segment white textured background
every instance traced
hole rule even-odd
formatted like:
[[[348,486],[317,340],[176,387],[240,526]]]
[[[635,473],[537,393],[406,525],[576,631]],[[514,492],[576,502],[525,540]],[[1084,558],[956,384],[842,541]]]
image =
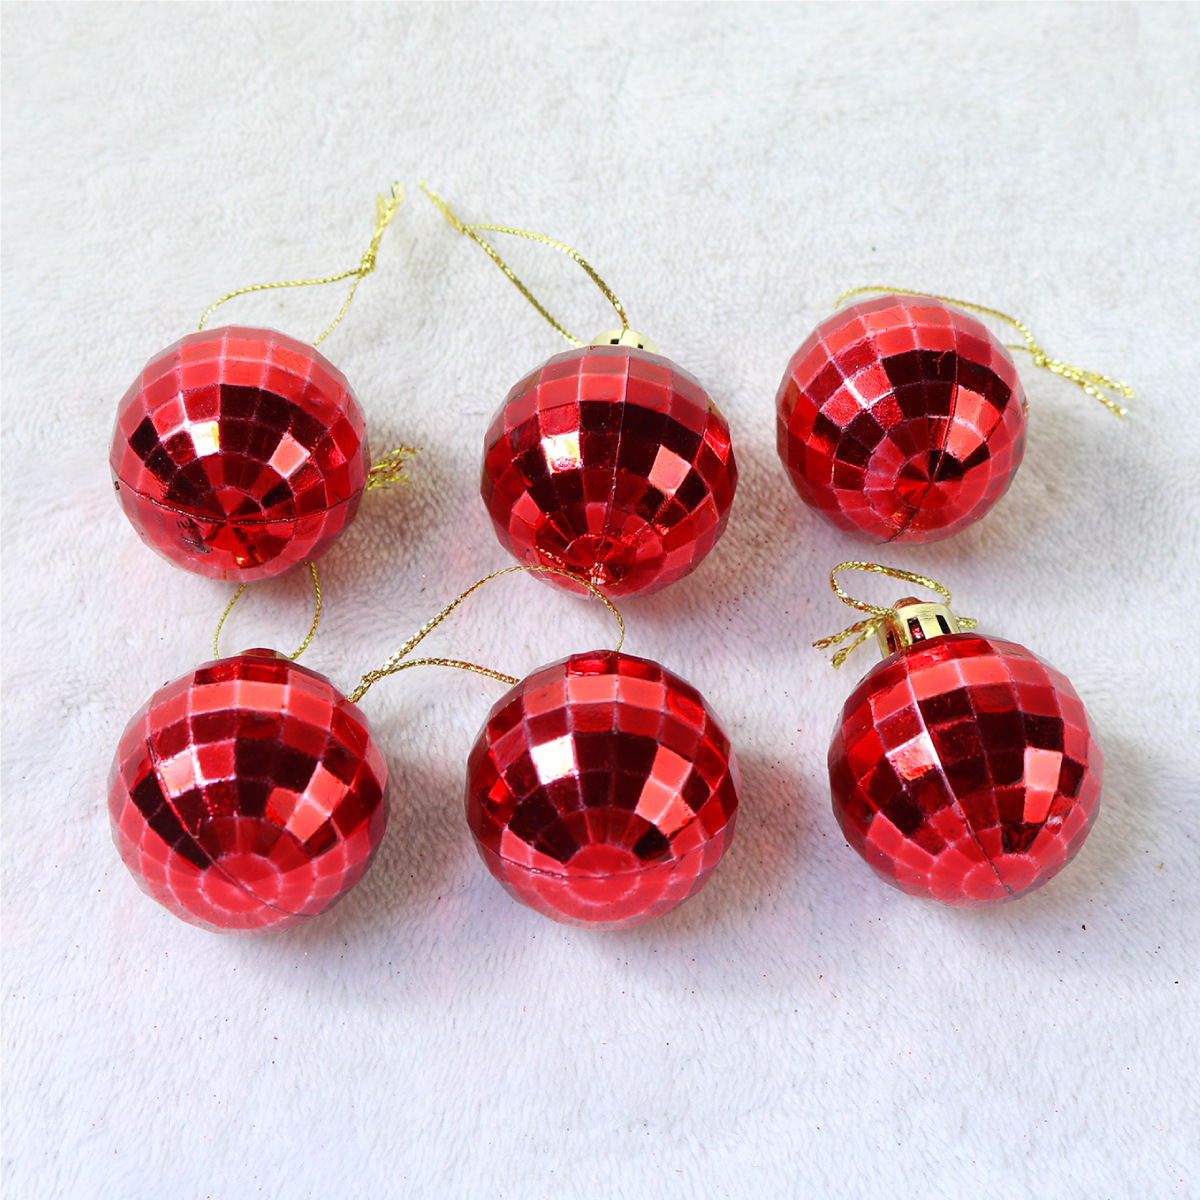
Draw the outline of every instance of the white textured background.
[[[4,6],[3,16],[4,1194],[74,1198],[337,1197],[1139,1198],[1200,1196],[1197,1038],[1200,708],[1197,679],[1200,193],[1200,8],[1191,6]],[[283,936],[229,940],[182,925],[137,891],[109,841],[104,779],[122,726],[155,687],[201,662],[230,587],[180,573],[142,547],[114,503],[105,462],[115,404],[144,362],[232,287],[353,266],[369,238],[374,193],[398,178],[410,192],[344,324],[322,347],[353,382],[378,447],[400,439],[424,447],[406,491],[373,497],[323,564],[328,616],[305,662],[347,687],[462,587],[505,562],[476,493],[482,430],[509,385],[563,345],[472,245],[455,237],[415,186],[423,176],[469,219],[518,223],[577,245],[625,301],[634,324],[704,383],[731,420],[742,480],[727,535],[699,571],[664,594],[625,604],[631,649],[696,682],[730,726],[746,775],[739,837],[706,891],[659,923],[620,934],[562,929],[518,907],[485,875],[460,815],[463,761],[497,687],[455,672],[415,672],[377,687],[363,703],[391,765],[392,824],[371,874],[335,911]],[[1067,673],[1089,706],[1107,755],[1103,811],[1088,844],[1064,875],[1022,902],[986,911],[938,910],[888,889],[845,847],[830,810],[823,760],[835,714],[873,650],[835,674],[807,643],[851,620],[824,583],[830,565],[867,550],[802,508],[775,457],[772,399],[787,358],[844,288],[872,281],[944,291],[1023,316],[1051,353],[1135,382],[1134,414],[1122,425],[1066,382],[1023,365],[1031,411],[1027,458],[1010,493],[983,523],[945,543],[883,552],[888,561],[941,577],[984,630],[1024,643]],[[516,577],[479,595],[429,644],[520,672],[611,636],[601,610]],[[519,272],[580,335],[613,323],[583,274],[549,250],[504,244]],[[296,642],[309,617],[305,580],[294,577],[255,589],[233,617],[226,646]],[[341,301],[332,288],[239,300],[227,317],[313,338]]]

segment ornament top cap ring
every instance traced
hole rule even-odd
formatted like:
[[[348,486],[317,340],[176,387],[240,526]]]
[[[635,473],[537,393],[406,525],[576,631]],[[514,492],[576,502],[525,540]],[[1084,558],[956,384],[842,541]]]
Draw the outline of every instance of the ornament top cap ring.
[[[644,335],[626,327],[624,328],[602,332],[592,339],[590,345],[600,345],[627,346],[643,350],[650,353],[659,354],[658,348],[651,340]]]
[[[916,643],[951,634],[961,632],[961,625],[947,605],[920,601],[912,596],[896,600],[890,613],[875,631],[881,654],[885,658]]]
[[[814,647],[826,648],[847,642],[832,658],[831,664],[835,669],[841,666],[849,654],[873,634],[877,636],[882,654],[886,658],[917,643],[974,628],[977,622],[972,618],[956,618],[950,609],[951,595],[948,589],[936,580],[908,571],[871,562],[847,561],[837,565],[830,573],[830,587],[842,602],[867,614],[866,618],[833,635],[819,639],[813,643]],[[857,570],[921,585],[939,594],[946,603],[922,602],[911,596],[902,598],[889,607],[875,605],[851,596],[838,582],[838,573],[845,570]]]

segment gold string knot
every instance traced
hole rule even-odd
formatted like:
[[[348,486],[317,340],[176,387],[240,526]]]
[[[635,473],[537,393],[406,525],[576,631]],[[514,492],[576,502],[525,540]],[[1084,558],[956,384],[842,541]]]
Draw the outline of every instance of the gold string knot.
[[[404,468],[409,459],[421,451],[420,449],[401,445],[392,449],[373,462],[367,474],[364,490],[385,489],[397,484],[407,484],[409,480]]]

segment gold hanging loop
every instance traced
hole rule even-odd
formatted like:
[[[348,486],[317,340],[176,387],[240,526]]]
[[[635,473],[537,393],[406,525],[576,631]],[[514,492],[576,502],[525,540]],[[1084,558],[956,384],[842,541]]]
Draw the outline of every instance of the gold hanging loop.
[[[307,634],[297,650],[287,656],[292,661],[296,661],[311,643],[317,630],[323,609],[323,595],[315,562],[310,561],[306,563],[309,569],[315,592],[315,610],[313,619]],[[219,620],[214,634],[212,646],[214,659],[220,659],[219,639],[223,626],[236,603],[249,585],[243,582],[238,588],[226,606]]]
[[[861,561],[846,561],[835,566],[830,573],[830,584],[833,591],[844,604],[870,614],[867,618],[859,621],[837,633],[817,640],[812,643],[815,648],[824,649],[840,644],[850,638],[855,639],[837,652],[831,660],[831,665],[837,670],[851,653],[897,613],[895,607],[877,606],[851,596],[838,582],[837,573],[847,570],[859,570],[923,586],[942,596],[948,608],[951,602],[951,593],[944,585],[925,576],[876,563]],[[977,623],[975,619],[959,617],[956,621],[961,628],[975,628]]]
[[[494,232],[525,238],[548,246],[568,256],[582,268],[616,311],[624,333],[629,330],[629,323],[623,307],[613,292],[586,260],[570,246],[540,234],[516,228],[485,223],[466,224],[459,220],[444,201],[421,181],[419,186],[443,214],[449,224],[461,235],[467,236],[482,248],[524,297],[549,324],[573,346],[582,347],[584,342],[567,331],[557,319],[553,317],[515,274],[490,243],[480,236],[478,231]]]
[[[474,583],[428,621],[396,652],[379,668],[363,675],[358,685],[347,698],[355,704],[374,683],[387,676],[417,666],[446,666],[473,672],[512,686],[519,682],[517,678],[485,666],[457,659],[437,658],[407,659],[407,655],[463,602],[486,584],[502,576],[517,572],[537,572],[561,576],[580,584],[603,602],[618,622],[620,634],[615,650],[619,651],[623,644],[626,631],[624,620],[615,605],[600,591],[577,574],[553,567],[520,565],[508,567],[492,573]]]
[[[376,220],[372,241],[357,267],[327,277],[268,283],[247,286],[228,293],[209,306],[199,322],[198,330],[202,331],[211,315],[219,306],[232,299],[245,294],[272,289],[324,285],[354,277],[354,282],[337,316],[312,344],[316,347],[333,331],[345,315],[361,280],[375,269],[377,251],[384,232],[396,213],[402,201],[402,186],[394,183],[389,197],[376,196]]]
[[[1077,385],[1088,395],[1100,402],[1117,417],[1126,417],[1128,410],[1108,395],[1107,391],[1117,392],[1127,399],[1133,399],[1134,391],[1128,384],[1099,373],[1072,366],[1060,360],[1050,358],[1042,349],[1027,326],[1018,320],[998,310],[972,303],[931,293],[883,286],[863,286],[843,292],[835,304],[835,309],[851,296],[867,292],[890,293],[913,296],[926,296],[957,307],[1002,320],[1015,327],[1025,340],[1025,344],[1006,344],[1007,349],[1025,351],[1031,354],[1034,365],[1066,378]]]

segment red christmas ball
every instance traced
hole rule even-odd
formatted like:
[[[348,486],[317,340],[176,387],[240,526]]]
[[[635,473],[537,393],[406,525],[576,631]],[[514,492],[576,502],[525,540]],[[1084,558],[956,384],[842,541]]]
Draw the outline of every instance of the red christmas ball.
[[[343,375],[313,347],[271,330],[227,327],[191,334],[152,358],[119,404],[110,457],[114,485],[123,508],[144,542],[172,562],[206,577],[245,582],[270,578],[300,563],[319,557],[356,514],[371,464],[363,414]]]
[[[1022,646],[970,632],[921,639],[887,657],[863,678],[845,705],[828,754],[834,813],[850,845],[886,880],[906,892],[957,906],[981,906],[1020,897],[1055,876],[1078,851],[1096,818],[1103,758],[1082,703],[1069,681]]]
[[[628,927],[662,915],[702,888],[732,840],[741,780],[730,742],[716,716],[695,688],[654,662],[611,650],[576,655],[542,668],[519,683],[492,708],[468,761],[466,800],[468,823],[487,868],[513,897],[558,922],[600,928]]]
[[[110,775],[109,809],[114,839],[124,862],[144,891],[184,921],[219,931],[255,933],[284,929],[326,910],[359,881],[385,833],[387,768],[361,712],[320,675],[267,650],[251,650],[241,655],[208,663],[158,690],[128,725],[120,741]]]
[[[840,528],[874,542],[926,542],[950,536],[983,516],[1006,490],[1023,456],[1026,403],[1013,360],[1001,343],[977,320],[931,297],[888,295],[846,307],[819,325],[792,357],[776,395],[778,451],[801,498]]]
[[[611,597],[650,593],[688,574],[713,546],[725,527],[738,478],[727,423],[695,379],[663,356],[629,345],[591,345],[555,356],[514,386],[495,416],[486,435],[481,492],[500,541],[521,563],[557,567],[582,575]],[[548,581],[567,588],[575,587],[558,576],[545,576]]]

